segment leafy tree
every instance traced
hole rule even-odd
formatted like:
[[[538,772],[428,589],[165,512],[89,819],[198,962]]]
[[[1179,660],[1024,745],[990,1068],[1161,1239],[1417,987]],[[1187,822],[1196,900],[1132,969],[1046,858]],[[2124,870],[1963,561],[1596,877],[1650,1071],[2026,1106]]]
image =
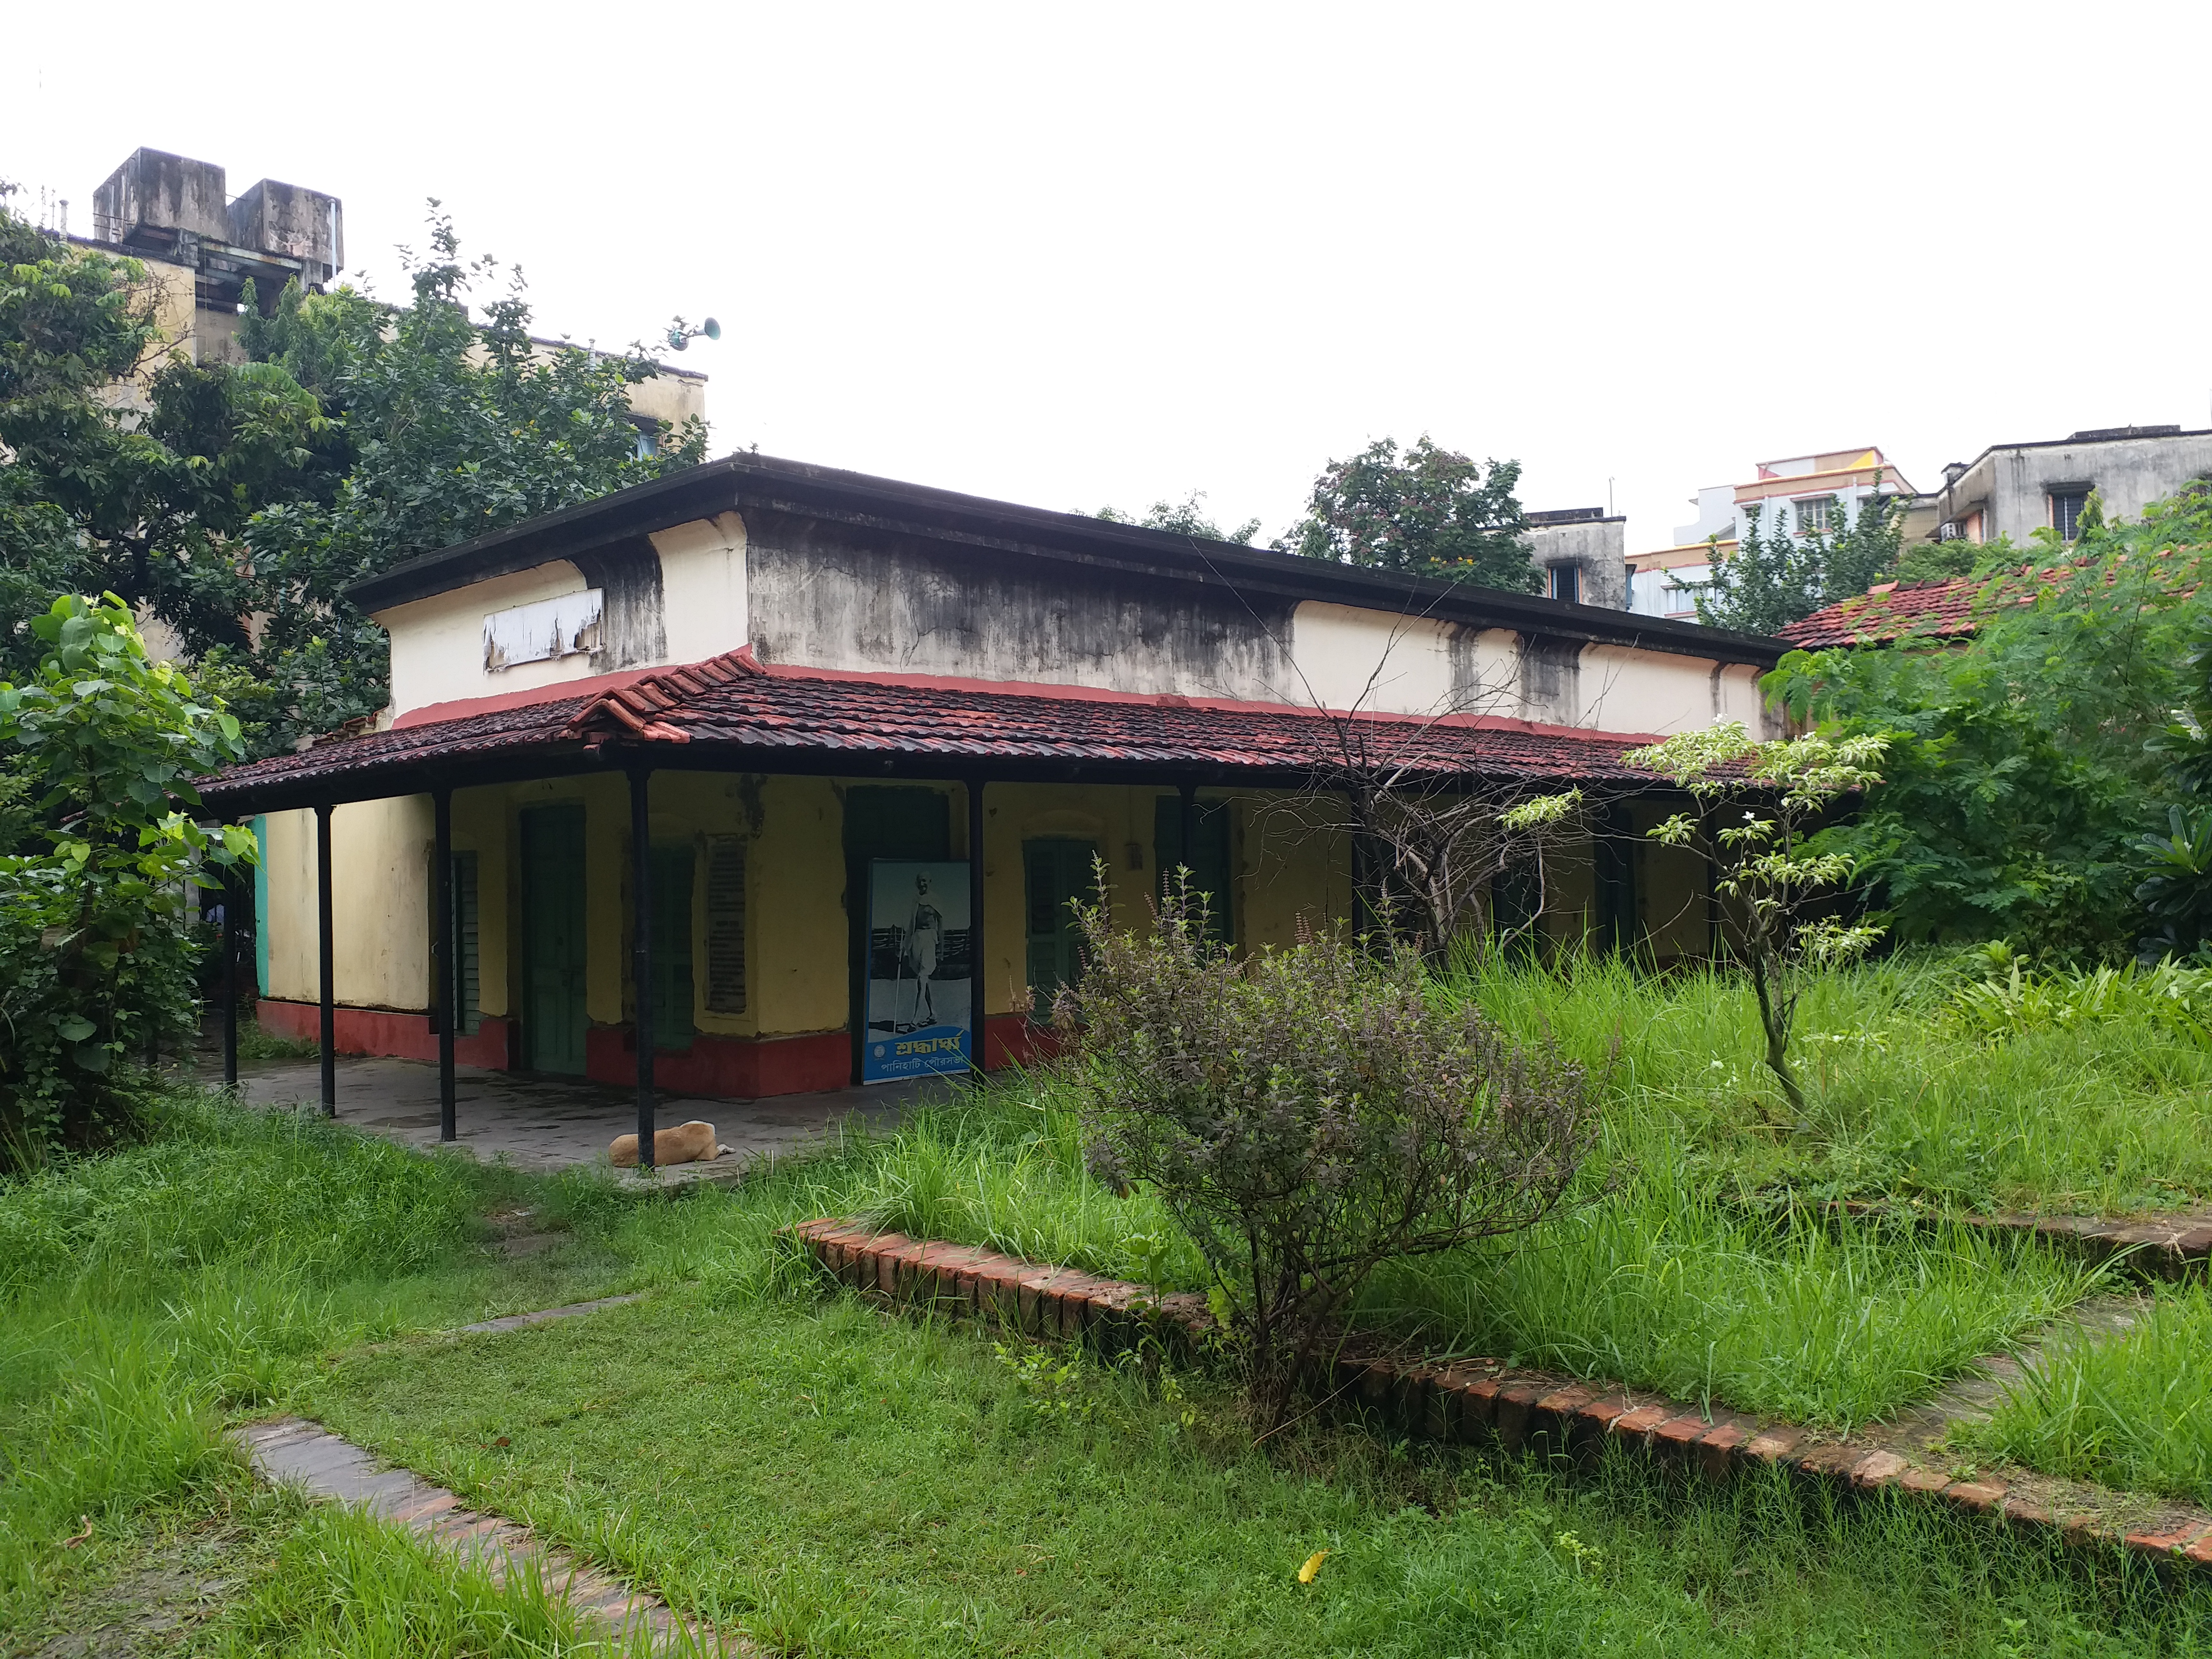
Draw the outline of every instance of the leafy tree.
[[[2132,895],[2143,911],[2148,928],[2140,943],[2138,960],[2148,965],[2165,957],[2201,955],[2212,945],[2212,624],[2199,619],[2198,630],[2182,665],[2185,695],[2172,712],[2172,722],[2146,744],[2147,755],[2163,766],[2170,789],[2182,798],[2168,806],[2166,835],[2147,834],[2134,842],[2141,879]]]
[[[1701,622],[1748,633],[1769,635],[1841,599],[1862,593],[1899,562],[1905,503],[1902,497],[1876,496],[1864,501],[1846,523],[1830,528],[1792,528],[1778,514],[1770,528],[1759,505],[1747,509],[1747,530],[1735,551],[1714,561],[1710,579],[1696,596]]]
[[[2133,947],[2142,921],[2135,890],[2147,877],[2139,843],[2187,793],[2173,754],[2146,748],[2185,698],[2188,647],[2207,614],[2203,551],[2212,540],[2212,498],[2190,493],[2150,508],[2138,524],[2101,526],[2069,549],[2039,532],[2039,568],[1991,580],[1976,630],[1965,642],[1790,653],[1766,684],[1793,714],[1839,734],[1886,735],[1885,782],[1850,820],[1825,830],[1823,845],[1849,854],[1898,934],[1909,939],[2026,939],[2044,954],[2112,954]]]
[[[1852,876],[1851,855],[1808,844],[1820,821],[1844,799],[1881,781],[1870,768],[1884,756],[1886,739],[1868,734],[1833,739],[1817,734],[1763,742],[1752,739],[1741,722],[1727,722],[1677,735],[1623,756],[1628,764],[1662,776],[1692,794],[1696,810],[1674,815],[1647,833],[1658,844],[1694,850],[1716,872],[1715,891],[1725,904],[1753,986],[1766,1046],[1765,1059],[1793,1109],[1802,1113],[1806,1104],[1789,1060],[1789,1046],[1807,969],[1852,960],[1873,946],[1881,928],[1841,921],[1823,908]]]
[[[264,689],[254,707],[274,744],[374,711],[387,699],[387,645],[382,632],[342,599],[343,586],[408,557],[654,478],[700,460],[706,447],[703,427],[659,432],[642,445],[629,391],[659,371],[638,347],[619,355],[534,343],[521,273],[486,257],[464,265],[452,224],[433,204],[429,257],[411,264],[412,304],[394,312],[350,289],[307,296],[289,284],[266,319],[252,305],[240,337],[249,355],[310,388],[342,436],[342,472],[330,493],[268,507],[245,528],[267,623],[253,672]],[[503,277],[505,288],[471,320],[468,295]]]
[[[395,311],[350,289],[310,295],[290,285],[265,319],[249,285],[240,338],[249,362],[193,365],[161,341],[143,264],[63,243],[0,205],[0,668],[34,672],[40,655],[27,624],[59,592],[106,592],[173,627],[207,684],[230,694],[256,752],[278,749],[381,706],[388,678],[384,635],[339,597],[344,585],[406,557],[659,476],[703,455],[704,430],[661,431],[642,445],[629,390],[659,370],[639,349],[611,355],[533,343],[519,271],[472,322],[466,301],[472,288],[503,275],[489,258],[463,266],[449,221],[433,217],[430,256],[412,266],[413,306]]]
[[[1261,521],[1255,517],[1232,531],[1224,531],[1207,516],[1203,506],[1205,492],[1194,490],[1184,502],[1174,503],[1165,500],[1158,501],[1141,517],[1126,514],[1109,506],[1101,508],[1095,516],[1106,521],[1134,524],[1147,528],[1212,540],[1249,544],[1260,530]]]
[[[1054,1015],[1071,1046],[1058,1062],[1080,1105],[1091,1170],[1111,1184],[1149,1182],[1200,1250],[1214,1278],[1214,1305],[1246,1358],[1259,1414],[1270,1430],[1280,1425],[1366,1282],[1381,1264],[1531,1227],[1563,1200],[1595,1138],[1597,1119],[1586,1073],[1547,1048],[1519,1048],[1491,1026],[1474,1002],[1435,998],[1418,951],[1402,948],[1376,963],[1358,943],[1334,933],[1242,961],[1207,934],[1202,899],[1183,879],[1171,885],[1153,929],[1118,931],[1103,908],[1077,908],[1085,941],[1085,975],[1061,993]]]
[[[1526,519],[1515,494],[1521,468],[1516,461],[1480,463],[1437,446],[1425,434],[1401,453],[1394,439],[1379,439],[1351,459],[1332,461],[1315,482],[1305,520],[1277,547],[1319,559],[1372,566],[1516,592],[1536,592],[1540,584],[1525,542]]]
[[[230,550],[251,516],[270,503],[290,499],[302,489],[326,425],[315,402],[280,370],[254,365],[195,365],[168,351],[155,321],[154,295],[139,261],[71,247],[0,205],[0,650],[17,672],[33,668],[38,655],[22,623],[44,610],[57,591],[111,592],[173,627],[190,649],[247,643],[245,619],[254,608],[251,580]]]
[[[118,1064],[161,1037],[192,1029],[197,953],[185,899],[198,867],[253,862],[253,838],[240,828],[207,831],[190,814],[199,800],[189,781],[241,757],[239,723],[217,703],[204,701],[178,668],[149,661],[129,609],[111,593],[98,603],[66,594],[29,625],[44,653],[35,675],[21,685],[0,683],[0,737],[9,781],[8,846],[0,856],[0,1155],[19,1162],[56,1145],[83,1146],[118,1097]]]

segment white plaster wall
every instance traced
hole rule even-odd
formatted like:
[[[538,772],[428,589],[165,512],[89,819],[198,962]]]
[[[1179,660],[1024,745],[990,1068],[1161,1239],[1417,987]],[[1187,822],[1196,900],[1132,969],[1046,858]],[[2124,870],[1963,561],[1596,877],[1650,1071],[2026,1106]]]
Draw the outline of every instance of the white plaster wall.
[[[1307,601],[1297,606],[1291,649],[1298,673],[1276,690],[1282,701],[1333,708],[1418,714],[1467,712],[1520,717],[1516,636],[1509,629],[1474,630],[1425,617]]]
[[[485,672],[482,628],[486,614],[586,590],[587,584],[575,565],[561,561],[525,571],[490,579],[372,614],[391,637],[392,714],[395,717],[432,704],[531,690],[584,678],[594,672],[589,654],[580,654]]]
[[[1736,718],[1758,732],[1764,717],[1755,665],[1720,668],[1713,659],[1605,645],[1584,646],[1575,664],[1573,692],[1547,704],[1526,700],[1516,635],[1497,629],[1471,637],[1448,623],[1334,605],[1305,603],[1297,610],[1293,654],[1308,685],[1285,688],[1284,700],[1415,714],[1458,710],[1626,732],[1670,733]]]
[[[1449,627],[1429,618],[1398,617],[1382,612],[1306,601],[1297,607],[1291,651],[1301,679],[1279,689],[1285,701],[1338,709],[1428,714],[1449,710],[1454,690]]]
[[[333,813],[333,931],[336,1000],[343,1006],[422,1011],[428,1002],[428,871],[434,830],[429,798],[417,795],[339,805]],[[268,816],[269,994],[275,999],[313,1002],[320,996],[315,815],[298,811]]]
[[[1753,678],[1749,713],[1740,712],[1741,681],[1709,659],[1595,644],[1583,647],[1579,661],[1582,724],[1597,730],[1666,735],[1707,726],[1723,718],[1742,718],[1757,732],[1755,668],[1745,669]]]
[[[739,514],[730,511],[708,520],[695,520],[651,535],[661,567],[666,660],[672,664],[693,663],[743,647],[750,639],[746,580],[746,529]]]

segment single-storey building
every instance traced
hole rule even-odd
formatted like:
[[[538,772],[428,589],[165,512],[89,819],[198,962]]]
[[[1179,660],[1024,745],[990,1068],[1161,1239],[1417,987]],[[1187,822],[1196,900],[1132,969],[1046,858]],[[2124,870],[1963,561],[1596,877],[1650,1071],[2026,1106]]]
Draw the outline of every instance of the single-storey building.
[[[1072,971],[1070,898],[1089,891],[1097,860],[1123,914],[1140,916],[1164,869],[1187,866],[1212,896],[1221,936],[1249,951],[1358,913],[1354,839],[1316,783],[1336,738],[1356,726],[1364,752],[1438,778],[1579,782],[1626,831],[1671,808],[1621,754],[1658,736],[1729,719],[1765,724],[1758,680],[1785,646],[1667,619],[1341,565],[744,453],[404,562],[350,591],[391,636],[391,703],[374,730],[231,769],[204,789],[209,811],[258,823],[265,854],[255,895],[262,1023],[355,1053],[415,1055],[747,1098],[974,1063],[993,1068],[1033,1052],[1030,999]],[[1681,854],[1589,844],[1553,879],[1544,931],[1678,957],[1711,946],[1703,870]]]

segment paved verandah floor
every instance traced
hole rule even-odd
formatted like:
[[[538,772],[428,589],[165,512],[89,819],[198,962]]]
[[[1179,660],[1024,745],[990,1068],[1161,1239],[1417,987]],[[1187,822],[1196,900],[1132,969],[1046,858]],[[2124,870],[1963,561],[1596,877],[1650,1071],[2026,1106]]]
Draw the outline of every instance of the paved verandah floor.
[[[456,1071],[457,1144],[487,1162],[502,1158],[517,1167],[538,1170],[595,1164],[605,1167],[610,1142],[636,1127],[635,1091],[593,1083],[459,1066]],[[744,1102],[662,1095],[656,1120],[663,1129],[697,1118],[711,1122],[732,1155],[711,1162],[672,1165],[659,1173],[665,1180],[732,1178],[749,1164],[823,1144],[854,1120],[879,1133],[895,1125],[909,1103],[961,1085],[937,1079]],[[384,1057],[340,1057],[336,1066],[338,1120],[410,1146],[435,1146],[439,1126],[438,1071],[434,1064]],[[246,1103],[268,1106],[316,1103],[320,1094],[317,1060],[253,1062],[241,1067],[240,1091]]]

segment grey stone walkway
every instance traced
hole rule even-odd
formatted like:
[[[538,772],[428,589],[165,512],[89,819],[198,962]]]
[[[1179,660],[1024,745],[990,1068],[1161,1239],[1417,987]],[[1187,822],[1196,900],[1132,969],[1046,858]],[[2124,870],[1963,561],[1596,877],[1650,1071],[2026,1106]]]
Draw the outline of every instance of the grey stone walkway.
[[[488,1162],[502,1157],[518,1167],[543,1171],[575,1165],[606,1166],[610,1142],[636,1127],[635,1092],[604,1085],[465,1067],[456,1069],[457,1144]],[[848,1124],[886,1133],[911,1103],[958,1085],[921,1081],[744,1102],[665,1096],[659,1105],[658,1123],[664,1129],[695,1119],[710,1121],[732,1155],[710,1162],[672,1165],[658,1173],[662,1182],[732,1179],[751,1164],[825,1145]],[[426,1150],[436,1145],[439,1125],[438,1073],[434,1064],[386,1057],[341,1057],[336,1068],[338,1121]],[[261,1062],[241,1067],[240,1092],[247,1103],[270,1106],[313,1103],[319,1099],[319,1063],[313,1060]],[[625,1180],[651,1180],[624,1170]]]
[[[285,1419],[234,1429],[230,1437],[258,1475],[274,1485],[291,1485],[313,1498],[354,1505],[479,1565],[498,1583],[516,1571],[539,1573],[548,1591],[579,1613],[608,1626],[618,1638],[643,1640],[656,1652],[752,1655],[759,1651],[742,1638],[725,1636],[675,1613],[655,1596],[638,1591],[501,1517],[468,1510],[450,1491],[430,1485],[405,1469],[380,1468],[369,1453],[307,1419]]]

